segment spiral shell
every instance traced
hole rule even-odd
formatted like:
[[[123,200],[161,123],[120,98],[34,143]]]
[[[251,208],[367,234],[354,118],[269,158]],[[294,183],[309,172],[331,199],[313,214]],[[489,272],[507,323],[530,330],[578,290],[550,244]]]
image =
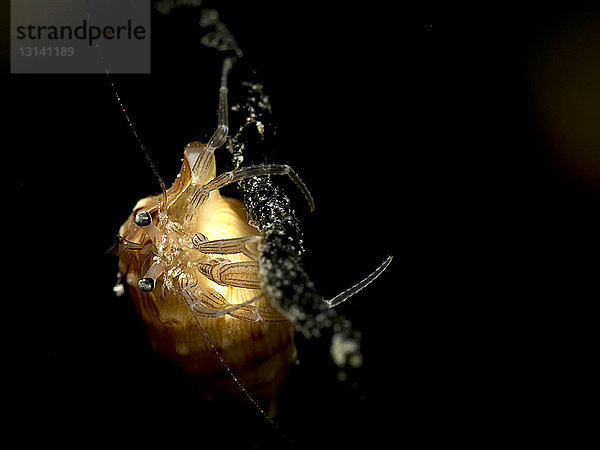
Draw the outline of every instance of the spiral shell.
[[[156,352],[181,367],[189,374],[202,376],[207,383],[207,393],[223,392],[234,393],[239,392],[225,363],[243,385],[257,398],[272,398],[282,383],[291,363],[296,360],[296,350],[293,339],[294,326],[282,317],[277,321],[251,321],[229,316],[217,318],[196,316],[176,290],[156,288],[151,292],[142,292],[137,284],[147,268],[149,257],[147,253],[137,250],[124,249],[120,255],[119,268],[125,279],[138,312],[146,324],[149,339]],[[248,224],[247,214],[243,204],[239,200],[225,197],[213,190],[208,201],[194,219],[191,230],[186,230],[191,242],[195,235],[209,235],[219,239],[224,239],[260,234],[255,228]],[[169,219],[177,223],[184,215],[191,196],[188,187],[191,180],[191,171],[187,155],[190,150],[202,144],[193,143],[188,145],[180,172],[172,186],[167,190],[166,211]],[[121,226],[119,234],[125,241],[139,244],[138,248],[151,244],[151,240],[135,222],[134,217],[138,211],[144,210],[155,216],[158,212],[160,196],[150,196],[139,201],[127,221]],[[209,280],[200,280],[207,288],[216,289],[230,304],[238,304],[262,292],[258,290],[219,286]],[[269,299],[264,297],[256,302],[256,307],[270,307]],[[216,174],[214,157],[208,178],[214,178]],[[165,274],[165,283],[176,274]],[[239,261],[244,260],[245,255],[233,255]]]

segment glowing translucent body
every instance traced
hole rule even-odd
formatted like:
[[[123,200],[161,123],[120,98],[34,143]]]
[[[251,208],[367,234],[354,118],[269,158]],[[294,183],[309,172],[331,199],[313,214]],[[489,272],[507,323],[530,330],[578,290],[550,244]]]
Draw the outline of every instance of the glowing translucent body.
[[[208,317],[195,313],[181,291],[182,280],[188,280],[187,287],[193,295],[199,289],[211,290],[219,294],[231,305],[240,304],[262,293],[261,289],[250,289],[220,285],[204,276],[197,270],[200,262],[212,260],[218,255],[203,254],[195,248],[194,236],[201,234],[210,240],[236,238],[259,234],[247,222],[245,209],[240,201],[221,196],[217,189],[212,192],[190,221],[185,219],[190,198],[192,194],[190,161],[193,161],[193,150],[202,144],[194,143],[188,146],[181,171],[173,185],[167,192],[163,223],[157,220],[160,196],[147,197],[138,202],[132,214],[120,229],[120,235],[128,241],[144,246],[152,242],[152,232],[135,225],[135,214],[142,209],[154,216],[154,226],[160,235],[154,236],[154,255],[138,251],[123,251],[120,260],[120,269],[125,276],[139,313],[146,323],[152,344],[156,351],[180,365],[191,374],[210,375],[220,383],[231,385],[215,357],[214,351],[203,333],[202,328],[238,375],[241,382],[260,396],[271,396],[282,381],[290,363],[295,360],[296,352],[293,342],[294,327],[263,297],[231,314],[220,318]],[[142,292],[137,284],[150,265],[159,261],[164,269],[153,292]],[[240,253],[225,255],[229,262],[253,261],[250,257]],[[213,155],[205,180],[198,180],[203,184],[216,175]],[[261,318],[254,320],[253,310],[260,311]]]

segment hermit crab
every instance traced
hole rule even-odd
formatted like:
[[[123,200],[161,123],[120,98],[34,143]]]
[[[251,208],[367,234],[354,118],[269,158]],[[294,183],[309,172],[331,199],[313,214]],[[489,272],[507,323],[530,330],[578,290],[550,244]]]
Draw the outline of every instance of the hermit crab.
[[[352,329],[349,321],[335,312],[333,308],[361,290],[381,274],[391,262],[391,256],[365,279],[331,299],[319,297],[302,266],[302,245],[299,225],[289,199],[275,181],[277,176],[286,175],[294,182],[304,196],[311,211],[315,206],[311,194],[294,169],[284,164],[252,165],[217,174],[215,158],[221,148],[227,147],[236,154],[229,127],[228,78],[236,57],[223,59],[217,112],[218,124],[207,143],[191,142],[185,147],[182,167],[172,186],[168,190],[160,178],[161,193],[139,200],[129,217],[119,230],[119,269],[129,287],[138,312],[145,322],[152,345],[156,351],[192,374],[210,378],[217,391],[251,393],[252,397],[268,399],[274,397],[296,357],[294,333],[298,330],[308,337],[319,337],[325,329],[333,331],[331,352],[334,360],[339,366],[360,364],[358,336]],[[221,195],[219,189],[236,183],[242,194],[243,201]]]

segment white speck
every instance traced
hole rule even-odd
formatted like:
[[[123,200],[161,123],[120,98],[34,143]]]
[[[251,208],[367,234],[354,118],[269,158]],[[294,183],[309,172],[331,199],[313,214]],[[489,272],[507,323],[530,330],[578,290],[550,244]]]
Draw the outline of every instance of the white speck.
[[[257,121],[256,124],[257,129],[258,133],[262,136],[264,135],[264,124],[263,124],[259,121]]]
[[[122,296],[124,293],[124,288],[123,284],[118,284],[114,286],[113,289],[114,294],[118,297]]]
[[[357,341],[343,336],[340,332],[333,335],[330,349],[330,353],[335,364],[340,367],[344,367],[348,363],[354,367],[359,367],[362,363],[362,356],[359,351],[359,345]]]
[[[113,291],[116,296],[119,297],[123,295],[125,291],[124,287],[122,283],[122,277],[120,272],[118,273],[117,274],[117,280],[113,288]]]

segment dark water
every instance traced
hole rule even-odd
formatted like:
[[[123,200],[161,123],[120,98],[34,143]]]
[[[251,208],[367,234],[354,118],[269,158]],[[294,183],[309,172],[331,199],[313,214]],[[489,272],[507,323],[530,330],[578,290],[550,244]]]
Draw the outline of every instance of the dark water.
[[[566,314],[576,302],[584,307],[593,297],[586,288],[595,265],[598,186],[565,172],[551,156],[553,147],[540,126],[534,91],[539,74],[528,66],[532,57],[550,51],[540,43],[574,11],[505,7],[501,10],[444,11],[417,5],[393,9],[382,3],[330,5],[222,2],[221,15],[245,53],[230,75],[231,105],[243,100],[241,81],[255,80],[263,83],[272,105],[275,136],[252,154],[252,162],[275,161],[292,165],[311,190],[318,208],[311,216],[292,183],[283,179],[305,227],[306,267],[320,292],[329,298],[359,280],[390,254],[396,256],[387,273],[342,309],[363,334],[364,365],[354,384],[339,382],[325,342],[298,340],[300,365],[293,369],[280,399],[278,425],[299,447],[370,446],[424,447],[443,444],[476,446],[512,441],[524,430],[530,439],[562,437],[566,425],[555,427],[539,417],[553,416],[564,396],[550,389],[565,366],[579,368],[578,352],[565,349],[565,342],[585,343],[585,327],[572,327],[586,314]],[[9,271],[5,277],[6,369],[12,380],[5,390],[17,398],[10,408],[21,438],[83,446],[99,441],[201,446],[216,442],[224,448],[283,448],[281,435],[263,422],[251,405],[203,402],[195,390],[196,381],[164,363],[152,351],[129,297],[112,295],[117,259],[105,253],[136,200],[159,189],[117,105],[108,79],[101,75],[8,75],[7,58],[3,59],[6,144],[4,238]],[[169,16],[152,15],[152,75],[120,75],[113,78],[141,137],[169,186],[178,171],[184,145],[193,140],[207,140],[215,124],[220,61],[214,50],[201,47],[196,11],[177,10]],[[216,156],[222,169],[229,167],[223,150]],[[585,17],[598,18],[598,10],[586,10]]]

